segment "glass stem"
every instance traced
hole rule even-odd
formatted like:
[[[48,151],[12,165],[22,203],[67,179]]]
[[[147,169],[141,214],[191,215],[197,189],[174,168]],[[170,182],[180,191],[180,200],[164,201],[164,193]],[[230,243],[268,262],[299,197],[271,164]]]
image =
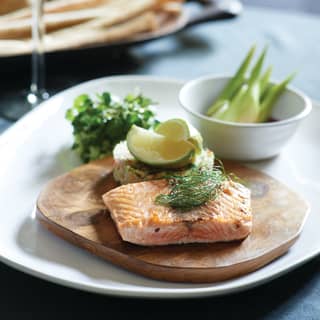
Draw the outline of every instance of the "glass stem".
[[[36,100],[43,100],[45,93],[45,63],[44,52],[43,39],[45,30],[43,18],[43,8],[44,0],[32,0],[32,41],[33,45],[32,58],[32,68],[31,89],[30,87],[31,92],[36,98]]]

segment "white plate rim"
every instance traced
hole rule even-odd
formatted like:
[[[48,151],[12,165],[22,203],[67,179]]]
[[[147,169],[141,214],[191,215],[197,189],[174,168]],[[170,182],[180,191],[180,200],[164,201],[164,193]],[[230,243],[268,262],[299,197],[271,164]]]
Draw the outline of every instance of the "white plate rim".
[[[115,296],[138,298],[196,298],[210,296],[219,296],[234,293],[253,288],[279,277],[305,263],[320,254],[320,248],[314,250],[303,256],[302,256],[289,266],[283,266],[276,271],[269,275],[235,287],[231,283],[220,289],[210,287],[204,288],[179,288],[175,289],[157,288],[148,288],[144,290],[132,289],[121,289],[107,288],[104,286],[94,286],[73,281],[59,278],[21,264],[15,259],[6,257],[0,251],[0,261],[17,270],[38,278],[57,284],[72,288],[90,292]],[[49,104],[47,100],[23,117],[0,135],[0,148],[10,141],[20,130],[25,129],[30,120],[39,121],[50,116],[56,109],[52,108]],[[139,81],[162,82],[168,82],[182,86],[185,82],[184,80],[165,77],[138,75],[122,75],[118,76],[104,77],[84,82],[63,91],[51,97],[50,99],[58,97],[77,89],[84,87],[98,84],[107,81]],[[320,104],[313,100],[313,106],[319,107]],[[51,110],[47,110],[50,106]]]

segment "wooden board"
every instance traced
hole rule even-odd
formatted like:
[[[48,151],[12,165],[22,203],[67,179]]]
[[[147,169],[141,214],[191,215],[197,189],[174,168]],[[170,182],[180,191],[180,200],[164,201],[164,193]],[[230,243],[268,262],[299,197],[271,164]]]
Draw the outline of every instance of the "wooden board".
[[[220,281],[243,275],[258,269],[285,253],[298,237],[308,212],[308,206],[304,200],[281,183],[262,173],[242,166],[235,163],[225,163],[227,169],[233,172],[247,182],[252,191],[253,219],[253,230],[249,237],[241,242],[206,244],[175,245],[155,247],[146,247],[135,245],[122,241],[109,214],[102,201],[101,195],[117,185],[112,177],[113,159],[107,158],[77,168],[66,174],[56,178],[49,182],[39,196],[37,204],[37,216],[43,226],[58,236],[94,254],[122,267],[145,276],[161,280],[183,282],[211,282]]]

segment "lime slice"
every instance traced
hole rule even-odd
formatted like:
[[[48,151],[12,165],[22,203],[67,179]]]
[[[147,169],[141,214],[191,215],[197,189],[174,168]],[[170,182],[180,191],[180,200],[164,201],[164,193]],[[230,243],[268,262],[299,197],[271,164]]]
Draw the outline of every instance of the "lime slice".
[[[163,135],[168,138],[175,141],[187,140],[190,136],[190,134],[189,127],[187,122],[181,119],[171,119],[161,123],[156,127],[155,132],[159,134]]]
[[[176,141],[187,140],[195,146],[196,153],[201,153],[203,146],[203,140],[201,135],[197,129],[193,127],[190,123],[182,119],[171,119],[161,123],[156,127],[155,132],[165,136],[170,139]]]
[[[203,148],[203,139],[199,131],[190,124],[189,123],[190,136],[188,139],[188,141],[194,145],[195,149],[197,154],[200,154],[202,152]]]
[[[194,151],[194,146],[189,142],[185,140],[177,141],[169,139],[163,135],[133,125],[127,135],[127,145],[129,150],[136,159],[142,162],[152,166],[172,168],[177,168],[185,166],[192,162]]]

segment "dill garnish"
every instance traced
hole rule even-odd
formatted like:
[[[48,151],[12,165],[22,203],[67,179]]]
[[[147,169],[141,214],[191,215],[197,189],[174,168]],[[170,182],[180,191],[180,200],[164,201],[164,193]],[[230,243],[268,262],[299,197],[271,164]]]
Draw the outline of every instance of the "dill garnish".
[[[185,176],[179,176],[175,175],[164,177],[168,179],[172,190],[167,194],[161,194],[156,197],[155,202],[161,205],[168,206],[186,211],[198,206],[199,206],[216,197],[220,191],[222,183],[228,179],[228,176],[222,167],[215,166],[212,170],[194,170]]]

